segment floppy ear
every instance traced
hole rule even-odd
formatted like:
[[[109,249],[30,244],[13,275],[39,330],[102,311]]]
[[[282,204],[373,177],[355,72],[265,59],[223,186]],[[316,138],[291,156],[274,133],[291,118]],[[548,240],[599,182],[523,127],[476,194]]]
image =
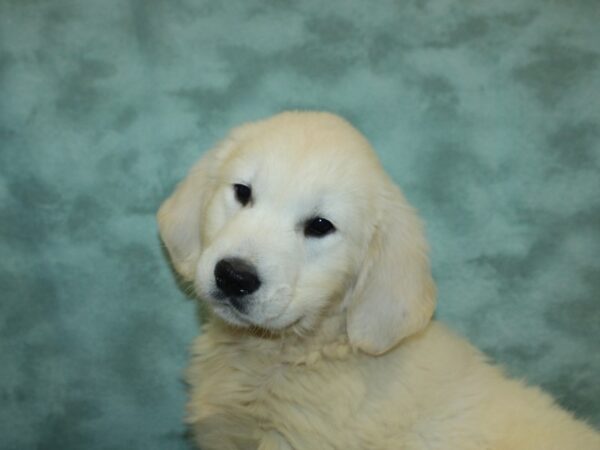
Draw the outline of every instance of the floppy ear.
[[[203,155],[188,173],[186,177],[176,188],[172,195],[163,202],[157,214],[160,236],[167,249],[175,270],[188,282],[193,279],[197,263],[202,249],[201,234],[202,217],[208,202],[212,196],[219,167],[222,161],[233,146],[233,139],[228,139]]]
[[[431,274],[427,254],[427,246],[422,229],[422,225],[414,210],[407,202],[400,191],[391,181],[386,179],[379,219],[376,226],[347,311],[347,331],[351,345],[369,354],[377,355],[386,352],[404,338],[419,331],[427,325],[435,309],[435,288]]]

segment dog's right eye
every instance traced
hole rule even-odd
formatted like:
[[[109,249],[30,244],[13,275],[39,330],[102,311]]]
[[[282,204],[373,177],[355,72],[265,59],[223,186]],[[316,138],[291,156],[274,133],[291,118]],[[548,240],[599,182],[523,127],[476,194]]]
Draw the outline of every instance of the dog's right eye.
[[[233,187],[237,201],[242,205],[245,206],[250,202],[252,193],[251,187],[243,184],[234,184]]]

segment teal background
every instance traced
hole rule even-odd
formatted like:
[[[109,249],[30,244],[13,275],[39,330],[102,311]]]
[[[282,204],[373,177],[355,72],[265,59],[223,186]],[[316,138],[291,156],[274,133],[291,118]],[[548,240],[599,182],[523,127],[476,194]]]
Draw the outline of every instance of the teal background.
[[[160,247],[153,213],[192,163],[232,126],[291,108],[325,109],[345,115],[369,137],[388,170],[426,220],[439,296],[438,318],[452,325],[516,375],[549,390],[564,407],[600,426],[600,3],[596,1],[513,0],[498,2],[454,1],[331,1],[54,0],[0,0],[0,447],[4,449],[188,449],[182,419],[186,391],[181,380],[188,346],[198,329],[194,304],[178,289]]]

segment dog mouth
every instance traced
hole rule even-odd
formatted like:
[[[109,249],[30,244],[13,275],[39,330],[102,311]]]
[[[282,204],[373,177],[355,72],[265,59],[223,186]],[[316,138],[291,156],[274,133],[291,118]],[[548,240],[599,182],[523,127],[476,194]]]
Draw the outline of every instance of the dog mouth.
[[[275,311],[269,311],[269,307],[275,298],[287,298],[290,292],[289,287],[283,287],[276,290],[270,297],[270,299],[260,301],[254,297],[242,297],[228,296],[219,290],[215,289],[211,290],[205,298],[216,313],[223,319],[236,325],[250,327],[258,327],[273,331],[281,330],[288,327],[302,319],[300,318],[294,318],[281,320],[283,316],[287,313],[291,303],[291,298],[288,298],[283,308],[279,308]]]
[[[210,297],[215,300],[218,304],[230,309],[235,312],[242,315],[246,315],[249,303],[250,300],[244,297],[228,296],[221,291],[215,289],[210,292]]]
[[[252,324],[248,314],[249,299],[245,298],[225,295],[223,292],[217,289],[213,289],[207,295],[203,296],[204,298],[215,311],[219,315],[226,320],[233,318],[236,323],[240,321],[246,324]]]
[[[220,302],[209,301],[210,306],[217,315],[227,322],[237,326],[248,327],[254,325],[253,321],[249,318],[247,314],[243,312],[238,309],[231,303],[227,301],[218,301]]]

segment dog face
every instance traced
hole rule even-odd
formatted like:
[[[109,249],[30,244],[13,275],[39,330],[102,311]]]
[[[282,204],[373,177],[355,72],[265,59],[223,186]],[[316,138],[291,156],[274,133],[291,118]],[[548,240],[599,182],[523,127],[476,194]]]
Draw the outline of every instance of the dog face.
[[[194,283],[196,290],[224,320],[238,326],[253,326],[270,330],[292,329],[303,332],[315,328],[323,316],[338,308],[347,313],[347,330],[352,343],[370,353],[381,353],[425,325],[433,312],[434,296],[420,224],[412,210],[381,168],[367,141],[344,120],[327,113],[283,113],[267,120],[246,125],[234,130],[226,140],[205,155],[161,207],[158,217],[161,236],[179,273]]]

